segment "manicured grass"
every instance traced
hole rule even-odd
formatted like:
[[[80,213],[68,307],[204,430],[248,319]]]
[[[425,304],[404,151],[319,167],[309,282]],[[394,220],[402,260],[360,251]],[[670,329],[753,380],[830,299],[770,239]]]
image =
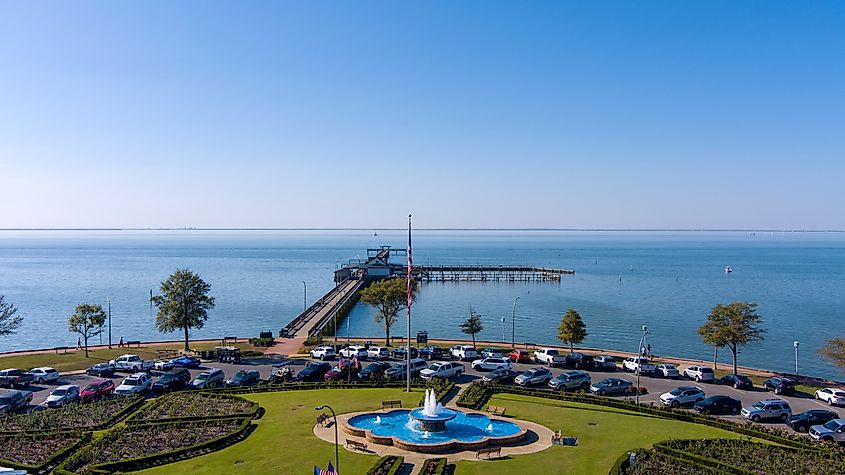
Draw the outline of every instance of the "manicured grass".
[[[338,414],[380,408],[380,400],[402,400],[405,407],[415,407],[421,399],[421,392],[406,393],[398,389],[368,389],[346,390],[324,389],[307,391],[290,391],[245,395],[247,399],[258,402],[266,411],[265,415],[257,421],[258,427],[245,441],[217,452],[193,459],[153,468],[139,473],[158,474],[206,474],[213,475],[229,473],[248,474],[293,474],[310,473],[314,465],[326,466],[330,460],[334,465],[334,445],[318,439],[312,432],[316,417],[319,413],[314,408],[319,405],[330,404]],[[377,456],[352,453],[340,447],[340,466],[343,474],[364,474],[376,460]],[[344,442],[344,435],[341,429],[339,435],[340,444]]]
[[[564,474],[587,474],[606,473],[619,455],[637,447],[650,447],[653,443],[671,438],[740,437],[736,434],[705,426],[663,419],[597,406],[512,395],[498,395],[491,399],[490,404],[507,407],[508,412],[518,418],[537,422],[554,430],[561,429],[565,435],[579,437],[580,447],[555,446],[538,453],[491,461],[459,462],[457,474],[559,473]],[[331,404],[338,413],[380,408],[380,400],[402,399],[406,407],[417,405],[420,399],[420,393],[406,394],[400,390],[377,389],[369,390],[327,390],[266,393],[245,396],[260,403],[266,410],[265,416],[258,421],[258,428],[245,441],[218,452],[190,460],[151,469],[144,472],[151,474],[209,474],[228,473],[251,474],[278,473],[306,473],[315,464],[324,465],[335,457],[333,445],[317,439],[312,431],[316,414],[315,405]],[[376,457],[352,453],[340,448],[342,474],[363,474],[376,461]],[[340,439],[342,445],[344,436],[341,430]]]
[[[85,357],[84,351],[70,351],[66,354],[61,352],[57,354],[53,352],[14,356],[0,357],[0,368],[17,368],[25,370],[43,366],[52,367],[62,372],[85,369],[97,363],[107,362],[123,354],[138,354],[141,358],[153,360],[157,358],[156,350],[162,350],[167,349],[182,350],[184,346],[183,342],[163,345],[143,345],[139,348],[117,348],[115,344],[112,350],[106,349],[89,350],[89,358]],[[219,342],[191,343],[192,350],[208,350],[220,345]],[[248,343],[240,343],[234,345],[240,347],[242,351],[255,351],[263,353],[267,348],[254,347]]]

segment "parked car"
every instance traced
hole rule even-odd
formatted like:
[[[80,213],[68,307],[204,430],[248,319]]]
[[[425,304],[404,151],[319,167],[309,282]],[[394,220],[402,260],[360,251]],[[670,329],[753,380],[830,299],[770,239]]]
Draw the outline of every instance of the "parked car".
[[[552,377],[552,374],[550,370],[546,368],[532,368],[520,374],[514,379],[514,383],[521,386],[527,386],[543,384],[547,384]]]
[[[689,405],[693,406],[705,398],[705,394],[702,388],[689,386],[681,386],[660,395],[660,401],[666,406],[676,408],[685,405]]]
[[[367,351],[367,359],[373,359],[382,360],[390,358],[390,352],[388,348],[384,347],[370,347]]]
[[[99,363],[90,367],[86,370],[86,374],[102,378],[107,377],[112,377],[115,373],[115,368],[107,363]]]
[[[387,369],[384,374],[387,379],[405,379],[407,372],[406,362],[403,361]],[[420,372],[428,366],[425,360],[418,358],[414,358],[410,360],[411,368],[411,377],[419,376]]]
[[[201,361],[199,357],[188,355],[183,355],[176,358],[170,360],[170,362],[174,367],[178,367],[191,369],[195,369],[201,367]]]
[[[616,360],[613,356],[605,355],[600,355],[593,358],[594,362],[594,366],[596,370],[607,371],[615,371],[617,368]]]
[[[369,380],[380,379],[384,377],[384,372],[392,365],[388,362],[384,361],[377,361],[370,364],[361,370],[357,375],[358,379],[363,380]]]
[[[334,359],[336,355],[334,347],[327,345],[320,345],[311,350],[310,353],[311,358],[318,359],[325,361],[325,360]]]
[[[29,386],[34,380],[34,376],[19,369],[12,368],[0,371],[0,387],[8,387],[12,389]]]
[[[540,363],[550,366],[560,366],[564,364],[566,360],[564,356],[558,350],[550,348],[540,348],[534,351],[533,356],[534,362],[539,364]]]
[[[653,375],[656,370],[655,366],[649,362],[648,358],[638,357],[629,357],[624,359],[622,366],[625,371],[634,372],[639,371],[640,374]]]
[[[742,416],[754,422],[758,422],[765,419],[779,419],[785,422],[792,414],[791,407],[787,401],[780,399],[761,400],[749,407],[743,408],[741,412]]]
[[[459,345],[452,347],[450,352],[452,357],[461,360],[472,360],[478,358],[478,354],[476,350],[473,346],[467,345]]]
[[[405,360],[407,357],[408,346],[401,346],[394,349],[391,353],[392,358],[400,360]],[[416,347],[411,346],[410,353],[412,359],[418,357],[418,351]]]
[[[80,395],[81,401],[90,401],[111,395],[116,389],[114,382],[110,380],[98,380],[89,384],[81,391]]]
[[[169,370],[173,368],[174,366],[171,360],[158,360],[154,362],[153,367],[156,371],[160,371],[164,372]]]
[[[523,349],[514,349],[509,353],[508,357],[512,362],[517,363],[530,363],[531,359],[530,355],[528,351]]]
[[[255,385],[260,382],[260,375],[258,371],[252,370],[241,370],[233,374],[225,383],[227,387],[248,386]]]
[[[33,395],[31,391],[7,390],[5,391],[0,391],[0,414],[11,414],[27,407],[31,403]]]
[[[437,362],[432,364],[427,368],[420,370],[420,377],[425,380],[435,377],[446,379],[454,377],[460,377],[465,371],[465,367],[463,364],[456,362]]]
[[[838,414],[832,411],[821,409],[814,409],[790,416],[785,423],[797,432],[808,432],[810,427],[817,425],[822,425],[831,420],[839,418]]]
[[[746,376],[737,374],[729,374],[720,378],[718,382],[722,384],[732,386],[736,389],[750,390],[753,389],[753,381]]]
[[[742,404],[740,400],[728,396],[720,395],[707,397],[695,403],[693,409],[703,414],[739,414],[742,408]]]
[[[481,371],[492,371],[501,368],[511,368],[512,364],[509,359],[501,357],[484,357],[486,358],[474,360],[471,365],[474,370]]]
[[[794,393],[795,389],[795,385],[793,381],[784,377],[773,377],[764,381],[763,388],[768,391],[772,391],[776,395],[784,394],[785,395],[790,395]]]
[[[619,378],[606,378],[590,386],[590,392],[602,396],[620,394],[626,394],[631,391],[633,384],[632,382]]]
[[[822,401],[826,402],[830,405],[845,405],[845,391],[837,388],[823,388],[815,391],[815,398]]]
[[[431,345],[426,347],[419,350],[419,357],[424,358],[430,360],[439,359],[443,359],[443,349],[438,346]]]
[[[223,370],[219,368],[213,368],[199,374],[191,383],[191,387],[194,389],[214,388],[225,384],[225,374]]]
[[[346,359],[340,364],[335,366],[329,371],[325,373],[324,380],[329,381],[345,381],[352,378],[357,378],[357,374],[359,370],[360,365],[353,365],[351,360]]]
[[[368,356],[367,350],[364,346],[356,345],[352,345],[342,348],[339,352],[340,356],[347,358],[357,358],[360,360],[365,360]]]
[[[41,384],[58,381],[60,376],[59,372],[55,369],[50,367],[38,367],[30,370],[29,373],[33,375],[34,382]]]
[[[497,348],[493,348],[487,347],[489,348],[483,348],[480,352],[481,358],[505,358],[503,350]]]
[[[834,419],[822,425],[812,426],[809,431],[809,434],[812,439],[820,441],[832,442],[836,442],[840,444],[845,443],[845,419]]]
[[[482,379],[484,381],[491,382],[495,382],[501,384],[512,382],[520,373],[512,369],[506,368],[500,368],[489,373],[485,375]]]
[[[678,370],[675,365],[666,363],[668,364],[660,364],[655,366],[655,371],[654,375],[659,377],[668,378],[678,378],[680,374]]]
[[[172,391],[184,388],[191,382],[191,375],[189,370],[183,367],[174,367],[160,377],[152,386],[152,390],[158,394]]]
[[[592,356],[589,356],[579,352],[572,352],[565,355],[565,365],[572,368],[580,370],[590,370],[594,368],[594,360]]]
[[[119,386],[115,390],[115,394],[122,395],[126,395],[139,394],[151,388],[152,384],[152,379],[148,373],[136,373],[125,378]]]
[[[295,376],[298,381],[321,381],[326,373],[331,370],[331,366],[329,363],[321,362],[311,362]]]
[[[80,397],[80,391],[78,385],[62,385],[54,389],[48,396],[45,401],[46,406],[52,408],[61,407],[67,404],[78,402]]]
[[[118,371],[132,372],[147,371],[154,369],[154,362],[141,359],[140,356],[132,354],[124,354],[110,361],[108,363]]]
[[[565,372],[550,380],[548,385],[551,389],[563,391],[572,390],[577,390],[588,391],[591,384],[591,377],[587,372],[581,371],[571,371],[569,372]]]
[[[693,380],[697,382],[715,382],[715,374],[712,368],[705,366],[694,365],[686,368],[683,373],[686,378]]]

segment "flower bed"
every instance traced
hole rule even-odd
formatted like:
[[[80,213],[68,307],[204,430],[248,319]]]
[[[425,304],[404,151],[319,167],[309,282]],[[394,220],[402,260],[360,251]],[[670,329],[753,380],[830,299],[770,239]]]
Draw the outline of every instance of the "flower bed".
[[[447,458],[436,458],[434,459],[426,459],[422,464],[421,469],[417,473],[417,475],[442,475],[446,473],[447,463]]]
[[[127,397],[117,397],[89,403],[71,404],[60,408],[34,412],[0,419],[0,433],[50,431],[61,429],[95,429],[110,425],[142,402],[140,396],[131,396]]]
[[[134,414],[130,422],[175,419],[203,419],[227,417],[242,417],[255,415],[258,410],[258,404],[235,396],[192,392],[185,392],[181,393],[172,393],[161,397]]]
[[[670,457],[651,451],[639,451],[637,455],[636,463],[631,467],[628,463],[626,453],[626,461],[622,464],[622,468],[618,473],[621,475],[720,475],[724,473],[709,468],[682,462],[674,458]]]
[[[24,469],[29,468],[39,468],[46,464],[58,454],[74,447],[86,437],[78,433],[54,432],[48,433],[25,435],[8,435],[0,437],[0,446],[2,450],[0,454],[0,465]]]
[[[380,458],[372,468],[368,470],[367,475],[395,475],[401,467],[404,462],[404,457],[398,456],[386,456]]]
[[[823,451],[811,451],[752,442],[744,440],[724,439],[711,439],[709,440],[676,440],[658,444],[661,447],[665,447],[748,471],[752,473],[774,473],[788,475],[821,475],[830,473],[831,466],[845,467],[845,454]]]

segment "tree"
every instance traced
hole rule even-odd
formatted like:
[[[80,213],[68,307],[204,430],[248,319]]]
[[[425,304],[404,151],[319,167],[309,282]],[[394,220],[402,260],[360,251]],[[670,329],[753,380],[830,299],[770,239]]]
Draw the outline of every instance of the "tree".
[[[23,319],[20,315],[16,315],[18,309],[12,304],[5,301],[5,296],[0,294],[0,336],[7,336],[15,333],[22,323]]]
[[[766,330],[760,327],[761,317],[755,313],[757,304],[747,302],[737,301],[726,305],[718,304],[713,308],[705,323],[697,330],[705,344],[721,347],[726,346],[730,349],[733,359],[733,372],[737,373],[737,355],[741,347],[751,343],[763,340]]]
[[[582,343],[588,335],[585,325],[579,313],[575,309],[569,308],[563,316],[558,329],[557,339],[562,342],[570,344],[570,351],[573,351],[573,345]]]
[[[483,330],[483,326],[480,314],[476,313],[470,305],[470,314],[468,318],[465,322],[460,325],[461,331],[464,333],[472,336],[473,346],[475,346],[475,335]]]
[[[156,327],[160,332],[171,332],[182,329],[184,333],[185,351],[189,351],[189,329],[193,328],[198,329],[203,327],[205,322],[208,318],[208,311],[215,307],[215,298],[208,295],[212,287],[197,274],[188,269],[178,269],[160,284],[160,294],[153,296],[152,301],[157,308]]]
[[[103,326],[107,317],[100,304],[80,304],[76,306],[74,314],[70,318],[68,323],[69,331],[80,335],[84,341],[85,357],[89,357],[88,348],[88,342],[89,338],[99,335],[102,331]]]
[[[827,340],[826,344],[818,351],[818,354],[829,361],[844,373],[845,373],[845,338],[838,337]]]
[[[406,279],[402,277],[397,277],[374,282],[361,291],[361,300],[365,303],[375,308],[377,311],[375,318],[376,322],[383,323],[385,328],[385,342],[386,346],[390,346],[390,329],[396,322],[398,314],[403,308],[407,308],[408,300]],[[416,282],[413,282],[411,294],[412,303],[416,297]]]

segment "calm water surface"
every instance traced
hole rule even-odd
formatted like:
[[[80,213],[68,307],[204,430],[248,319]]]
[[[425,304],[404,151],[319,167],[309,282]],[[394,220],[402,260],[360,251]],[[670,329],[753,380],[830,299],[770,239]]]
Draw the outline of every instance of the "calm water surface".
[[[635,351],[641,324],[648,324],[653,352],[712,359],[712,349],[702,344],[695,331],[715,303],[741,299],[757,302],[768,331],[765,341],[743,350],[740,363],[780,370],[794,370],[793,340],[800,340],[800,371],[825,376],[842,376],[814,354],[826,337],[845,334],[845,233],[652,232],[553,232],[421,231],[414,234],[415,263],[522,264],[573,268],[578,272],[557,283],[423,283],[414,312],[414,330],[427,330],[435,337],[461,337],[458,325],[467,316],[470,305],[483,316],[485,328],[478,338],[495,340],[510,339],[513,298],[520,297],[516,307],[516,339],[552,344],[562,312],[573,306],[583,315],[590,333],[585,345]],[[189,231],[0,231],[0,292],[17,305],[26,322],[16,336],[0,339],[0,351],[75,344],[76,337],[67,331],[67,319],[78,302],[112,303],[113,338],[144,339],[179,338],[155,332],[148,292],[177,267],[190,267],[210,282],[217,304],[205,328],[192,332],[195,337],[256,334],[264,328],[276,331],[302,309],[304,280],[309,304],[332,287],[331,272],[349,258],[366,257],[366,248],[384,244],[405,247],[405,233],[381,230],[376,238],[368,231]],[[360,304],[350,313],[349,330],[354,337],[383,335],[371,309]],[[404,334],[406,326],[400,322],[393,333]],[[724,266],[731,265],[734,273],[725,275]]]

